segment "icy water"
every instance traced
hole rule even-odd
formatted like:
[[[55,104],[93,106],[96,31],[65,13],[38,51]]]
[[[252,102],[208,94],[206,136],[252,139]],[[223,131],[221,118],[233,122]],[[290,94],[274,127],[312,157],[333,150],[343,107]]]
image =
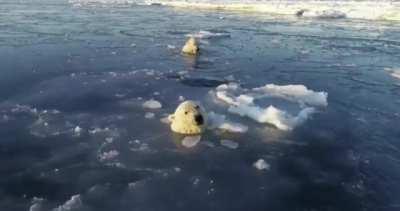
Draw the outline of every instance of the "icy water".
[[[337,20],[223,11],[174,8],[156,5],[116,4],[74,4],[63,1],[38,0],[28,1],[0,0],[0,210],[61,211],[194,210],[359,211],[400,211],[400,26],[399,22],[341,19]],[[229,105],[214,96],[218,86],[232,82],[244,89],[263,86],[267,84],[286,85],[303,85],[313,92],[327,92],[327,105],[322,106],[291,130],[285,130],[273,124],[264,123],[230,112]],[[208,112],[214,111],[234,122],[249,127],[246,133],[236,133],[218,129],[208,129],[198,142],[198,137],[185,138],[170,131],[169,125],[160,120],[173,111],[183,98],[200,101]],[[180,50],[189,33],[199,38],[201,53],[197,58],[181,55]],[[275,100],[259,99],[257,105],[272,104],[293,115],[304,105],[281,99]],[[145,108],[142,104],[151,99],[161,102],[162,108]]]

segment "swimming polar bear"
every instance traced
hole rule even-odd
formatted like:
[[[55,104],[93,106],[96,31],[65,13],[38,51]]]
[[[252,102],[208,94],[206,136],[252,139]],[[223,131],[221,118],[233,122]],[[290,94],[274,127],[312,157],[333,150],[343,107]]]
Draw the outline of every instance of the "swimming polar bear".
[[[200,134],[205,130],[207,124],[206,120],[206,113],[201,106],[193,101],[185,101],[178,106],[174,114],[168,116],[168,119],[171,123],[171,130],[177,133],[189,135]]]
[[[182,52],[189,55],[197,55],[199,51],[199,47],[198,47],[196,39],[194,37],[190,37],[186,42],[182,49]]]

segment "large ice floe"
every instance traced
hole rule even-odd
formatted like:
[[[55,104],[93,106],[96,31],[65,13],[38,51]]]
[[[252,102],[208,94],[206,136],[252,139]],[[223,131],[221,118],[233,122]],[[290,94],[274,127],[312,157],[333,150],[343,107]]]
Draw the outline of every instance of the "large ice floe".
[[[215,113],[214,111],[208,113],[209,126],[207,127],[210,129],[214,129],[218,128],[218,129],[230,132],[239,133],[243,133],[247,132],[248,128],[248,127],[244,125],[239,123],[233,122],[227,119],[225,115]]]
[[[268,84],[264,86],[250,89],[241,88],[238,83],[230,83],[218,86],[212,93],[218,101],[224,102],[228,107],[229,112],[237,115],[248,117],[260,123],[267,123],[273,125],[282,130],[291,130],[305,121],[310,117],[310,115],[316,112],[317,107],[324,107],[328,105],[327,98],[328,94],[325,92],[316,92],[307,88],[303,85],[282,85]]]
[[[385,68],[386,71],[393,77],[397,79],[400,79],[400,68]]]
[[[379,20],[383,20],[400,21],[400,13],[398,12],[400,7],[400,2],[396,1],[382,0],[383,1],[367,0],[362,1],[356,0],[300,0],[296,1],[290,0],[146,0],[147,4],[157,3],[163,5],[181,8],[195,8],[219,10],[228,10],[245,12],[274,14],[285,15],[293,15],[316,18],[327,19],[347,18],[356,19]],[[69,0],[72,1],[89,1],[87,0]],[[104,0],[96,0],[99,1],[106,1]]]
[[[82,205],[81,197],[78,193],[78,195],[73,195],[70,200],[66,201],[63,205],[61,205],[58,207],[53,209],[53,211],[69,211],[78,210]]]

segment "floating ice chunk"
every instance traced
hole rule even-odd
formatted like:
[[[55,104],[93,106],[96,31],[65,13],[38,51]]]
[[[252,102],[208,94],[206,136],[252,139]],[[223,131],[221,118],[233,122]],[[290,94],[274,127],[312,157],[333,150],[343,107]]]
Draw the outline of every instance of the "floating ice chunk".
[[[390,73],[391,76],[395,78],[400,79],[400,68],[385,68],[386,71]]]
[[[150,148],[150,146],[146,143],[137,143],[135,144],[133,145],[135,146],[130,147],[130,150],[134,152],[153,153],[158,152],[155,150]]]
[[[111,130],[107,127],[103,129],[101,128],[96,128],[98,127],[95,128],[91,130],[89,130],[90,135],[91,134],[94,134],[104,132],[108,132]]]
[[[195,186],[197,186],[200,182],[200,178],[196,177],[192,178],[193,182],[191,183]]]
[[[106,143],[110,144],[114,142],[114,138],[112,137],[106,137],[105,139]]]
[[[150,76],[154,76],[155,75],[155,71],[151,69],[145,69],[144,71],[146,75]]]
[[[238,148],[239,144],[236,142],[229,140],[224,139],[220,141],[221,145],[231,149],[235,149]]]
[[[328,94],[325,92],[315,92],[306,88],[304,85],[286,85],[282,86],[273,84],[268,84],[262,87],[254,88],[253,87],[253,91],[259,92],[257,98],[268,97],[276,97],[285,99],[294,102],[316,106],[328,106],[327,99]]]
[[[81,134],[82,130],[83,129],[78,126],[77,125],[74,129],[74,133],[79,136]]]
[[[391,76],[396,77],[394,78],[400,79],[400,70],[398,70],[396,71],[392,73],[391,72]]]
[[[224,130],[232,132],[240,133],[244,133],[247,132],[248,128],[248,127],[238,123],[229,122],[225,122],[221,124],[218,128]]]
[[[268,170],[270,169],[270,165],[263,159],[260,159],[256,161],[253,165],[253,166],[259,170]]]
[[[112,159],[116,158],[119,154],[120,153],[116,150],[109,150],[111,151],[101,153],[99,156],[99,160],[102,161],[112,160]]]
[[[309,117],[309,116],[315,112],[315,108],[309,107],[305,108],[300,111],[297,116],[293,116],[285,111],[278,109],[273,106],[268,106],[266,109],[256,106],[240,105],[238,106],[232,106],[227,110],[233,113],[237,114],[241,116],[246,116],[260,123],[268,123],[273,125],[282,130],[291,130],[295,127],[306,121]]]
[[[143,103],[143,107],[145,108],[152,109],[158,109],[162,108],[162,104],[160,102],[153,99],[152,99],[150,100],[149,100]]]
[[[155,117],[155,114],[151,112],[146,112],[145,115],[146,120],[147,119],[151,119]]]
[[[4,122],[8,122],[10,119],[10,117],[8,115],[4,114],[3,113],[2,119]]]
[[[187,148],[191,148],[195,146],[200,142],[201,138],[201,136],[186,136],[182,141],[182,145]]]
[[[160,121],[165,124],[170,124],[171,122],[169,118],[168,117],[168,116],[161,118]]]
[[[41,198],[34,197],[32,201],[32,205],[30,206],[29,211],[42,211],[43,209],[42,204],[44,200],[45,199]]]
[[[229,108],[228,111],[235,114],[248,117],[260,123],[268,123],[274,125],[279,129],[284,130],[291,130],[308,119],[310,115],[314,113],[317,110],[312,106],[327,106],[327,92],[315,92],[306,88],[304,85],[294,85],[280,86],[272,84],[268,84],[264,86],[247,90],[249,89],[242,89],[237,83],[231,83],[229,84],[224,84],[217,87],[215,94],[216,98],[228,104]],[[273,98],[286,100],[286,101],[298,103],[300,111],[295,115],[293,115],[288,112],[273,105],[269,105],[262,107],[255,104],[255,100],[260,100],[266,98],[272,99]]]
[[[17,104],[14,108],[11,109],[11,112],[14,113],[20,113],[24,112],[33,114],[37,114],[38,112],[39,111],[35,108],[33,108],[29,106],[25,105],[21,105]]]
[[[200,39],[209,39],[215,37],[227,37],[231,36],[227,33],[217,32],[213,32],[202,30],[195,33],[186,35],[188,37],[192,37]]]
[[[126,94],[116,93],[114,96],[118,98],[122,98],[126,96]]]
[[[167,48],[172,50],[177,48],[175,47],[177,46],[172,45],[167,45]]]
[[[248,128],[248,127],[239,123],[235,123],[227,120],[226,119],[225,115],[218,114],[213,112],[208,113],[208,117],[210,124],[209,128],[212,129],[217,128],[223,130],[225,130],[231,132],[243,133],[247,132]]]
[[[58,207],[53,209],[53,211],[71,211],[76,210],[80,208],[81,208],[82,204],[81,197],[78,193],[77,195],[73,195],[70,200],[67,201],[62,205]]]
[[[184,101],[185,99],[185,97],[181,96],[179,96],[178,100],[180,101]]]
[[[119,75],[115,72],[109,72],[109,75],[113,77],[117,77]]]

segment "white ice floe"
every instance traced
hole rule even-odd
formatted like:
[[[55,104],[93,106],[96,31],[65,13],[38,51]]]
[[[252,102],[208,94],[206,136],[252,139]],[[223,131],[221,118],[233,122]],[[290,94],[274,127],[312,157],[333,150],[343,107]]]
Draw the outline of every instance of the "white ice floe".
[[[38,110],[35,108],[33,108],[27,105],[21,105],[17,104],[16,106],[15,104],[15,107],[11,109],[11,112],[14,113],[30,113],[35,115],[38,114]]]
[[[34,197],[32,201],[32,205],[30,206],[29,211],[41,211],[43,210],[43,206],[42,205],[44,200],[45,199],[41,198]]]
[[[237,149],[239,146],[240,145],[236,142],[230,140],[224,139],[222,140],[220,140],[221,145],[231,149]]]
[[[270,169],[270,165],[263,159],[260,159],[256,161],[253,165],[253,166],[259,170],[268,170]]]
[[[175,45],[174,45],[167,45],[167,48],[172,50],[177,48],[176,47]]]
[[[293,102],[297,102],[301,104],[306,104],[316,106],[327,106],[327,98],[328,94],[325,92],[316,92],[312,90],[307,89],[304,85],[282,85],[268,84],[262,87],[255,88],[251,89],[256,92],[255,98],[272,97],[276,97],[285,99]]]
[[[168,117],[168,116],[161,118],[160,121],[161,122],[165,124],[170,124],[171,122],[169,118]]]
[[[241,12],[274,14],[296,16],[303,16],[317,18],[349,18],[375,20],[385,20],[400,21],[400,16],[399,12],[400,6],[400,2],[396,1],[387,1],[365,0],[361,1],[355,0],[323,0],[301,0],[297,1],[289,0],[247,0],[239,1],[217,0],[146,0],[146,2],[156,2],[165,5],[175,7],[205,9],[242,11]],[[91,0],[94,1],[106,1],[104,0]],[[74,0],[77,1],[84,1],[82,0]]]
[[[200,142],[201,138],[201,136],[186,136],[182,141],[182,145],[187,148],[191,148],[195,146]]]
[[[82,128],[78,126],[77,125],[74,129],[74,131],[75,135],[79,136],[81,134],[82,130]]]
[[[185,35],[188,37],[192,37],[200,39],[209,39],[215,37],[227,37],[231,36],[227,33],[217,32],[213,32],[202,30],[199,31],[191,34]]]
[[[80,209],[82,206],[81,196],[78,193],[77,195],[73,195],[70,200],[67,201],[62,205],[58,207],[53,209],[53,211],[72,211]]]
[[[396,70],[398,71],[393,71],[395,72],[391,73],[391,76],[396,77],[394,78],[400,79],[400,70]]]
[[[209,124],[209,128],[212,129],[218,128],[219,129],[231,132],[239,133],[243,133],[247,132],[248,128],[248,127],[242,124],[229,121],[230,120],[227,120],[225,115],[214,113],[216,112],[210,112],[208,115]]]
[[[273,125],[282,130],[291,130],[305,121],[316,111],[316,107],[320,107],[327,106],[327,98],[328,94],[325,92],[316,92],[308,89],[303,85],[291,85],[281,86],[273,84],[268,84],[264,86],[251,89],[244,89],[235,83],[219,85],[214,94],[217,99],[229,105],[228,111],[235,114],[248,117],[260,123],[268,123]],[[291,103],[297,103],[299,111],[293,114],[286,110],[278,107],[283,105],[274,105],[275,101],[272,99],[276,99],[288,101],[288,105]],[[256,100],[264,100],[267,99],[271,100],[269,105],[263,106],[257,105]]]
[[[105,139],[106,143],[110,144],[114,142],[114,138],[112,137],[106,137]]]
[[[135,152],[151,153],[155,153],[157,151],[151,148],[150,147],[147,143],[142,143],[138,142],[140,143],[136,143],[132,144],[135,145],[130,147],[130,151]]]
[[[162,104],[159,101],[152,99],[150,100],[149,100],[143,103],[143,107],[149,109],[158,109],[162,108]]]
[[[115,159],[119,154],[120,153],[116,150],[109,150],[111,151],[101,153],[99,156],[99,160],[102,161],[106,161]]]
[[[88,131],[90,132],[88,133],[93,134],[105,132],[109,132],[111,130],[107,127],[103,129],[104,128],[99,128],[97,127]]]
[[[228,111],[237,114],[241,116],[246,116],[251,118],[261,123],[268,123],[273,125],[282,130],[291,130],[295,127],[306,121],[309,117],[309,116],[315,112],[315,109],[308,107],[303,109],[299,112],[297,116],[292,115],[271,105],[265,108],[261,108],[256,106],[243,105],[243,106],[230,107]]]
[[[146,112],[145,115],[146,120],[147,119],[151,119],[155,117],[155,114],[151,112]]]
[[[391,76],[397,79],[400,79],[400,68],[385,68],[385,72],[386,70],[389,74],[390,73]]]

